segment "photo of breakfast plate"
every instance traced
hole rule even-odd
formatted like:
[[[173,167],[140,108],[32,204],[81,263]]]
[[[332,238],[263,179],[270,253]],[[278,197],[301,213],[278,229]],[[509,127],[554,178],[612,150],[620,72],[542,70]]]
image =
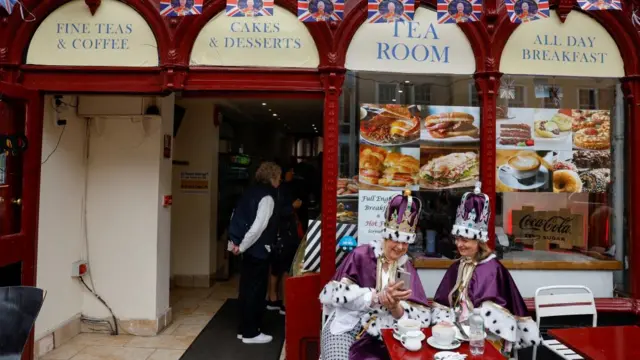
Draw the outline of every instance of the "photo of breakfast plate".
[[[471,107],[428,106],[428,111],[429,115],[424,119],[424,123],[421,132],[421,140],[430,143],[462,143],[479,142],[479,130],[480,120],[479,108]]]
[[[479,175],[479,159],[477,151],[465,151],[465,149],[447,149],[423,147],[421,150],[421,167],[419,173],[419,180],[420,188],[425,189],[444,189],[466,187],[472,187],[478,181]]]
[[[360,188],[366,189],[387,188],[392,188],[404,189],[406,188],[417,189],[417,177],[420,165],[419,160],[419,148],[385,148],[367,145],[360,145],[359,168],[359,178]]]
[[[365,104],[361,104],[361,110],[360,135],[361,139],[370,144],[381,146],[392,146],[403,145],[418,141],[420,137],[420,127],[421,119],[418,106],[410,106],[390,104],[381,105]]]

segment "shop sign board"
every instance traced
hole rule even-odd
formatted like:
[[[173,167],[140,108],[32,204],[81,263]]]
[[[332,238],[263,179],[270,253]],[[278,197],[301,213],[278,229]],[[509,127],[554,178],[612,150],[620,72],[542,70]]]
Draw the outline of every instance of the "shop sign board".
[[[313,39],[306,27],[294,14],[279,6],[274,6],[273,16],[248,17],[234,17],[226,16],[224,11],[217,15],[205,25],[195,41],[190,60],[190,66],[237,66],[315,68],[319,65],[319,55]]]
[[[151,29],[142,16],[127,4],[114,0],[104,0],[93,17],[83,0],[74,0],[61,6],[44,19],[36,31],[29,45],[26,60],[26,64],[64,66],[105,66],[150,67],[159,65],[157,41]]]
[[[376,190],[372,191],[366,190],[359,190],[358,215],[358,245],[367,244],[375,240],[381,240],[382,231],[384,227],[386,206],[391,197],[401,193],[401,191],[381,190]]]
[[[523,206],[521,210],[514,210],[512,213],[512,230],[515,237],[527,244],[540,241],[551,244],[557,244],[560,248],[567,249],[572,249],[574,246],[579,247],[584,247],[583,220],[583,215],[573,213],[568,209],[561,209],[557,211],[535,211],[535,208],[531,206]]]
[[[616,43],[606,30],[598,22],[587,15],[576,11],[570,13],[563,25],[555,11],[551,11],[551,17],[519,25],[509,39],[505,47],[500,63],[500,71],[507,74],[595,77],[603,77],[616,78],[624,76],[624,64]]]
[[[346,68],[351,70],[364,71],[389,72],[416,74],[472,74],[475,70],[475,59],[469,42],[462,30],[457,26],[449,24],[438,24],[436,12],[428,9],[418,8],[415,13],[413,21],[378,24],[365,23],[358,29],[351,42],[346,57]]]

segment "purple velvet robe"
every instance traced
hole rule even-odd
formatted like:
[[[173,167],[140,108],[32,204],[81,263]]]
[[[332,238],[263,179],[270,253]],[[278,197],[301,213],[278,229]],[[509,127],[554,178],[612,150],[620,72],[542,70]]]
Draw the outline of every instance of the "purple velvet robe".
[[[491,301],[510,311],[512,315],[522,317],[529,316],[525,303],[514,281],[508,271],[498,260],[494,258],[484,263],[477,265],[468,286],[468,293],[469,299],[473,304],[474,308],[480,307],[483,302],[487,301]],[[460,262],[456,261],[446,272],[435,294],[434,301],[444,306],[451,307],[448,297],[449,294],[456,283]]]
[[[377,258],[372,247],[368,245],[362,245],[353,250],[344,260],[337,270],[332,279],[338,281],[344,278],[349,279],[361,287],[376,288]],[[361,360],[390,359],[383,342],[365,333],[362,337],[353,344],[350,350],[349,360]],[[408,260],[402,267],[411,274],[411,287],[412,293],[411,298],[407,301],[423,305],[428,307],[428,300],[417,272],[411,263]]]

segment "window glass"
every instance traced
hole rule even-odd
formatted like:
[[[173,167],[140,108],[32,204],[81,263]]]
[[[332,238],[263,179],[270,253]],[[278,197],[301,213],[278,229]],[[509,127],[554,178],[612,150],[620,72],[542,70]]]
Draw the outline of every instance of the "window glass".
[[[344,119],[341,126],[339,159],[341,178],[338,185],[339,215],[352,214],[352,199],[356,199],[358,204],[356,217],[358,228],[359,244],[366,243],[378,237],[384,223],[383,216],[384,208],[389,197],[409,187],[423,200],[423,213],[419,225],[417,242],[410,249],[414,255],[438,258],[455,256],[453,239],[449,233],[455,219],[456,206],[464,192],[470,190],[479,178],[480,109],[473,76],[425,75],[349,72],[342,95]],[[346,221],[340,217],[338,223]]]
[[[622,106],[616,107],[617,80],[569,78],[505,77],[523,87],[524,102],[535,106],[515,107],[506,99],[499,100],[507,115],[496,120],[496,189],[497,193],[496,218],[496,232],[499,242],[507,252],[504,257],[527,260],[582,262],[620,258],[624,246],[623,225],[615,226],[624,214],[624,189],[622,180],[624,172],[623,138],[624,132]]]
[[[6,154],[0,154],[0,185],[5,185],[6,183],[6,173],[7,169],[6,164]]]

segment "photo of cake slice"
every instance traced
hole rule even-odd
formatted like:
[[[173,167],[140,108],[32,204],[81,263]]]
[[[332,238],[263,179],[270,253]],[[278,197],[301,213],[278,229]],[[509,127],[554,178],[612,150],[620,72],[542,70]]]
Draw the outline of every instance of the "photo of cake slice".
[[[499,145],[516,146],[533,146],[534,142],[531,135],[531,128],[528,124],[520,123],[518,124],[500,124]]]

